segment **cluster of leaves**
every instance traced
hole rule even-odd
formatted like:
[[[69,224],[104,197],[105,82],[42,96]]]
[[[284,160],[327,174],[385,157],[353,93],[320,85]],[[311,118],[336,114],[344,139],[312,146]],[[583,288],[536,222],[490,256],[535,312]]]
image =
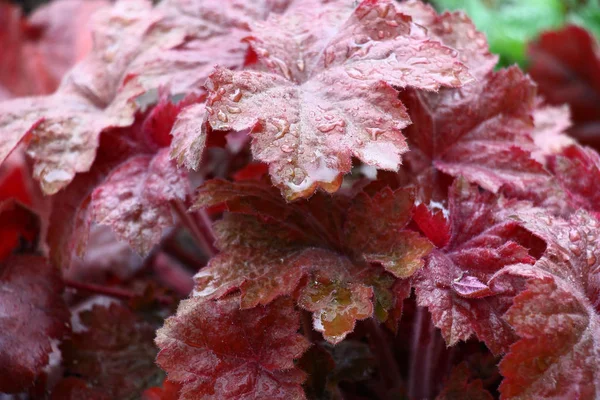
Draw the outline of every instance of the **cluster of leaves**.
[[[7,14],[17,23],[0,26],[0,37],[16,37],[6,69],[0,72],[1,93],[11,99],[0,104],[0,391],[22,399],[593,398],[600,396],[600,155],[566,134],[570,124],[569,108],[551,105],[538,96],[536,83],[517,67],[495,70],[498,59],[464,12],[440,13],[416,0],[121,0],[94,13],[91,41],[79,21],[48,18],[53,6],[84,10],[91,2],[61,0],[38,12],[45,24],[24,20],[11,8]],[[554,64],[537,57],[532,70],[550,104],[578,95],[558,90]],[[38,70],[16,69],[14,65],[31,65],[31,48],[42,55],[58,42],[70,51],[63,61],[43,58]],[[82,59],[54,86],[25,86],[47,72]],[[73,53],[74,44],[51,36],[56,30],[79,32],[93,47]],[[555,48],[543,38],[533,48],[543,55]],[[579,27],[563,34],[582,35]]]

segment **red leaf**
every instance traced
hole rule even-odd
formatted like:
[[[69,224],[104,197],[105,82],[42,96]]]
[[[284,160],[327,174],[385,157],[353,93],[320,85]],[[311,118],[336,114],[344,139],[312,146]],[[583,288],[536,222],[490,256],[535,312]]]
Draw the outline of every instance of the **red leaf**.
[[[575,26],[568,26],[560,30],[543,33],[538,40],[532,43],[528,50],[530,61],[529,71],[533,79],[538,83],[540,93],[550,104],[561,105],[565,103],[569,104],[574,123],[570,133],[580,141],[598,149],[600,145],[600,127],[599,123],[600,107],[600,59],[595,38],[588,32],[582,28]]]
[[[443,210],[434,211],[423,204],[419,204],[415,209],[413,218],[419,228],[425,235],[429,239],[438,247],[443,247],[449,242],[451,234],[449,224]]]
[[[424,29],[412,23],[410,18],[398,12],[394,3],[388,0],[362,1],[354,11],[336,3],[326,6],[298,9],[282,17],[272,16],[264,23],[252,24],[252,35],[246,38],[264,71],[233,72],[219,67],[211,74],[207,83],[210,94],[207,102],[208,120],[212,128],[220,130],[242,130],[252,128],[253,140],[252,149],[255,159],[269,164],[272,179],[289,200],[309,196],[318,188],[333,192],[339,188],[342,175],[350,171],[352,155],[367,164],[389,170],[397,170],[403,153],[408,151],[401,131],[410,121],[392,86],[436,90],[441,86],[457,87],[472,79],[464,66],[456,60],[456,52],[429,38]]]
[[[396,307],[396,293],[392,292],[395,277],[407,277],[423,265],[423,258],[431,249],[431,244],[414,232],[404,229],[410,220],[413,198],[411,191],[385,189],[370,197],[363,193],[351,200],[338,195],[334,199],[319,194],[307,202],[288,204],[269,186],[256,182],[242,182],[210,181],[197,192],[196,206],[209,206],[225,202],[231,211],[250,214],[246,216],[230,214],[215,225],[218,247],[222,250],[196,276],[195,295],[212,299],[221,297],[237,289],[241,290],[241,306],[247,308],[269,303],[279,296],[297,293],[299,306],[312,312],[315,329],[323,333],[328,342],[337,343],[353,330],[355,321],[373,316],[374,308],[383,320],[387,319],[389,310]],[[378,267],[369,263],[380,263],[389,273]]]
[[[526,290],[515,299],[515,304],[507,311],[506,318],[521,338],[511,349],[500,365],[501,372],[505,377],[500,389],[504,398],[594,398],[599,396],[600,379],[598,372],[600,368],[598,355],[600,351],[600,317],[598,307],[600,299],[600,241],[600,222],[585,211],[579,211],[566,220],[549,215],[546,210],[522,206],[506,210],[506,214],[547,243],[547,249],[543,257],[532,266],[519,264],[507,267],[497,275],[506,274],[531,278]]]
[[[121,240],[129,242],[132,248],[142,255],[146,255],[159,240],[163,229],[173,224],[171,212],[170,200],[184,200],[188,192],[187,174],[178,168],[168,159],[168,149],[162,149],[154,157],[142,155],[130,159],[113,171],[106,181],[95,189],[92,195],[92,207],[95,219],[101,224],[110,225],[117,236]]]
[[[78,318],[81,322],[81,326],[74,326],[75,331],[70,338],[61,344],[64,365],[67,375],[75,375],[85,380],[89,386],[105,394],[112,399],[123,399],[138,396],[145,389],[154,384],[161,376],[161,372],[154,363],[157,351],[153,343],[155,327],[143,321],[126,308],[113,302],[109,307],[96,305],[90,310],[80,312]]]
[[[516,222],[498,216],[502,208],[498,206],[496,197],[489,193],[479,193],[478,189],[458,179],[449,192],[449,211],[452,234],[448,245],[440,250],[435,250],[429,257],[424,268],[417,273],[413,279],[419,305],[428,307],[435,325],[440,329],[448,345],[452,346],[461,340],[466,340],[474,334],[481,340],[496,354],[503,353],[516,338],[511,328],[502,316],[511,305],[513,296],[517,294],[519,288],[507,283],[492,286],[489,281],[496,272],[505,266],[517,263],[532,263],[536,260],[529,255],[527,249],[521,245],[523,232]]]
[[[69,312],[62,298],[63,285],[58,274],[58,270],[50,266],[43,257],[32,256],[15,256],[5,259],[0,266],[0,324],[2,328],[0,335],[0,392],[18,393],[25,390],[33,384],[35,378],[49,361],[52,340],[60,339],[69,329]]]
[[[550,156],[548,162],[550,170],[554,173],[558,181],[568,195],[569,201],[574,209],[582,208],[592,212],[598,217],[600,217],[600,172],[600,155],[593,149],[574,144],[563,149],[561,153]]]
[[[305,338],[295,332],[299,329],[299,315],[289,298],[281,298],[268,305],[240,311],[240,299],[235,297],[215,301],[203,301],[197,298],[187,299],[180,304],[177,315],[166,320],[164,327],[158,330],[156,342],[161,350],[156,361],[167,373],[171,381],[182,383],[181,399],[253,399],[257,398],[280,399],[305,399],[301,385],[305,378],[304,374],[294,366],[294,360],[300,357],[309,346]]]

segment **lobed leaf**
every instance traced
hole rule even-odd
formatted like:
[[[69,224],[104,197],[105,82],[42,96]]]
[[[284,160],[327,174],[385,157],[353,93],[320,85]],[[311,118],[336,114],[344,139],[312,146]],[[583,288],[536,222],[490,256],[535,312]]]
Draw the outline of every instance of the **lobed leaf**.
[[[414,197],[411,191],[384,189],[372,197],[362,194],[347,200],[342,197],[330,198],[319,195],[304,203],[287,204],[267,185],[257,182],[240,182],[210,181],[198,191],[197,206],[209,206],[224,202],[233,213],[227,215],[215,225],[217,245],[221,251],[196,276],[194,296],[209,299],[220,298],[238,289],[241,293],[241,306],[247,308],[267,304],[280,296],[297,294],[298,305],[313,313],[313,323],[316,330],[322,332],[328,341],[336,344],[354,329],[355,321],[371,317],[375,311],[382,320],[387,320],[390,311],[397,316],[396,296],[406,297],[405,291],[392,289],[397,277],[403,278],[411,275],[423,265],[423,259],[432,249],[431,243],[414,232],[405,229],[410,220]]]
[[[179,399],[253,399],[258,398],[281,399],[305,399],[301,385],[305,378],[304,373],[295,367],[293,361],[301,356],[308,347],[307,339],[296,333],[299,327],[299,315],[289,298],[281,298],[268,305],[241,311],[239,298],[231,297],[215,301],[208,301],[197,298],[191,298],[180,303],[177,314],[167,319],[164,326],[157,332],[156,344],[161,349],[156,362],[168,373],[169,380],[183,384]]]
[[[210,93],[207,102],[208,121],[214,130],[237,130],[252,129],[252,151],[255,159],[269,164],[269,171],[274,184],[279,187],[288,200],[309,196],[319,187],[332,193],[340,187],[342,174],[349,172],[353,156],[370,165],[389,170],[397,170],[403,153],[408,150],[400,130],[410,123],[404,107],[396,98],[397,92],[391,87],[436,90],[443,86],[458,87],[472,79],[464,66],[456,60],[457,52],[428,37],[425,29],[412,22],[410,17],[400,13],[392,1],[362,1],[355,10],[335,2],[328,7],[308,8],[280,16],[271,16],[266,22],[252,24],[252,35],[246,38],[257,58],[262,70],[234,72],[218,67],[210,76],[206,86]]]
[[[512,299],[518,292],[520,287],[512,282],[503,282],[493,285],[490,281],[494,274],[505,266],[517,263],[532,264],[536,261],[521,243],[526,244],[527,235],[523,233],[515,221],[503,219],[500,215],[502,207],[498,205],[496,197],[490,193],[480,193],[476,187],[468,185],[464,180],[457,180],[451,188],[449,195],[449,213],[451,232],[450,240],[444,248],[433,251],[427,260],[424,268],[417,272],[413,278],[413,284],[419,305],[428,307],[435,325],[439,328],[448,346],[456,345],[459,341],[468,339],[474,334],[495,354],[504,353],[516,339],[512,328],[502,317],[512,303]]]

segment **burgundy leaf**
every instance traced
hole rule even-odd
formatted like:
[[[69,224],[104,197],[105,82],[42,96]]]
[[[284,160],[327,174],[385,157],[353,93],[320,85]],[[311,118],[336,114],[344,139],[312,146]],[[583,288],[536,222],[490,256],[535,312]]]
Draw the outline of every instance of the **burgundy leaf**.
[[[44,258],[35,256],[11,256],[0,263],[0,324],[2,328],[0,334],[0,392],[18,393],[32,386],[34,380],[48,362],[52,349],[51,345],[53,340],[60,340],[65,333],[69,331],[69,312],[62,297],[63,285],[58,274],[58,270],[49,265]]]
[[[507,283],[492,288],[488,282],[494,273],[506,266],[516,263],[532,264],[535,260],[520,243],[524,233],[515,221],[502,218],[499,214],[501,210],[494,195],[490,193],[480,193],[476,187],[470,186],[463,180],[457,180],[450,190],[449,197],[449,212],[452,235],[447,246],[439,250],[434,250],[427,260],[425,268],[419,271],[413,279],[419,305],[428,307],[435,325],[440,329],[448,345],[452,346],[462,340],[466,340],[474,334],[481,340],[496,354],[503,353],[516,338],[512,329],[502,316],[510,306],[519,288]]]
[[[241,310],[239,298],[231,297],[216,301],[204,301],[198,298],[192,298],[182,302],[176,315],[166,320],[164,325],[157,333],[156,343],[160,349],[157,362],[168,374],[170,381],[182,383],[181,399],[254,399],[258,398],[279,399],[305,399],[301,385],[305,378],[305,374],[294,366],[294,360],[300,357],[308,347],[307,339],[296,333],[299,327],[299,315],[289,298],[281,298],[266,306],[261,306],[251,309]]]

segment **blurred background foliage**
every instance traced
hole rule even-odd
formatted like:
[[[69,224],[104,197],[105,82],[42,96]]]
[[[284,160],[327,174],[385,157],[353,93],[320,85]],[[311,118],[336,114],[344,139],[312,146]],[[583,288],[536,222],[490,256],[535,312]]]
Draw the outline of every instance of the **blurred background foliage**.
[[[559,28],[567,24],[574,24],[584,27],[593,34],[596,38],[600,37],[600,0],[432,0],[433,5],[440,11],[447,10],[464,10],[472,19],[478,28],[487,34],[490,45],[491,51],[500,55],[500,66],[505,66],[517,63],[525,68],[527,62],[526,55],[527,44],[538,37],[541,32]]]

